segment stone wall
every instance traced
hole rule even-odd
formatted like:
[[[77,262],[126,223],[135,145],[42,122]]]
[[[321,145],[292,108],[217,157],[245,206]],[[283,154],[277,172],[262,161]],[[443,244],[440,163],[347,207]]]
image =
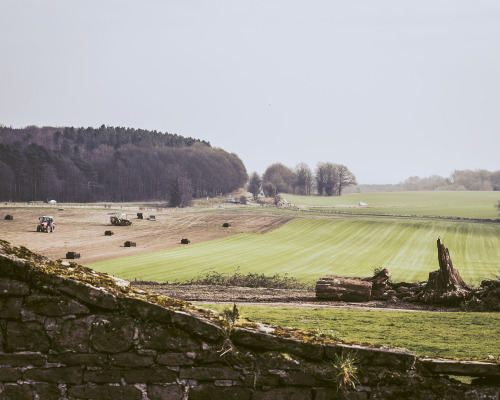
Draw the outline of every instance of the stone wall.
[[[74,264],[48,260],[23,248],[15,248],[0,240],[0,399],[64,399],[179,400],[183,399],[316,400],[344,398],[355,399],[499,399],[499,387],[493,386],[500,376],[500,364],[475,362],[473,370],[464,362],[427,359],[420,360],[409,351],[336,342],[332,339],[312,332],[268,326],[242,321],[232,324],[215,313],[194,307],[188,303],[133,289],[125,282]],[[342,360],[349,361],[349,357],[355,359],[357,371],[355,386],[340,384],[335,366]],[[464,385],[442,374],[478,375],[478,385]]]

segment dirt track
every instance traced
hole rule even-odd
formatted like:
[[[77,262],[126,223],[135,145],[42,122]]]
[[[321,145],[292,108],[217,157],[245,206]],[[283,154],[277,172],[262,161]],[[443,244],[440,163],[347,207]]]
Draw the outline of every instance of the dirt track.
[[[80,208],[64,205],[37,207],[20,204],[15,207],[9,206],[0,209],[0,239],[5,240],[16,246],[22,246],[53,259],[63,259],[68,251],[73,251],[81,254],[81,258],[75,261],[84,264],[136,254],[143,254],[182,246],[180,242],[181,238],[187,238],[193,243],[217,239],[244,232],[264,233],[275,229],[293,218],[285,215],[274,215],[262,212],[236,211],[224,206],[208,209],[170,209],[166,208],[145,210],[136,207],[128,209]],[[36,233],[38,218],[43,215],[53,215],[57,230],[52,233]],[[110,225],[110,214],[125,211],[132,220],[132,225],[127,227]],[[137,212],[143,212],[145,219],[154,214],[157,220],[137,219]],[[137,247],[124,248],[124,241],[136,241]],[[106,229],[114,232],[113,236],[104,236]],[[13,215],[14,219],[10,221],[3,218],[8,214]],[[228,222],[232,225],[228,228],[222,227],[223,222]]]
[[[154,291],[162,295],[199,303],[220,303],[254,305],[276,307],[313,308],[348,308],[371,309],[388,309],[408,311],[460,311],[456,308],[410,303],[402,301],[393,302],[383,301],[372,301],[359,303],[332,301],[323,301],[315,299],[315,292],[310,290],[234,287],[195,285],[161,284],[155,284],[133,283],[134,287]]]

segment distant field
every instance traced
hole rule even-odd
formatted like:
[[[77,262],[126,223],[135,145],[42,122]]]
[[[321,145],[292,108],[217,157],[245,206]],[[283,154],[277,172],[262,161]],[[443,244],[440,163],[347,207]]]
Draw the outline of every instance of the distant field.
[[[445,245],[449,248],[454,265],[466,281],[475,283],[494,274],[500,274],[500,224],[457,221],[368,217],[348,217],[344,218],[298,218],[271,232],[263,234],[244,233],[217,240],[189,245],[171,250],[127,257],[92,264],[88,265],[97,270],[130,280],[139,279],[163,282],[184,281],[210,269],[223,273],[232,273],[238,267],[242,273],[288,274],[302,281],[314,282],[321,276],[332,274],[347,276],[371,276],[374,267],[389,267],[394,281],[414,281],[427,280],[429,272],[438,269],[436,242],[438,235],[442,237]]]
[[[344,309],[311,309],[287,307],[249,306],[243,304],[239,305],[241,315],[252,320],[275,325],[322,331],[329,333],[340,339],[378,344],[409,349],[418,355],[478,358],[487,359],[490,355],[496,358],[500,356],[500,313],[413,312],[403,311]],[[228,306],[200,304],[201,306],[219,311]]]
[[[486,219],[493,219],[500,218],[499,213],[495,206],[500,199],[500,192],[403,192],[347,194],[340,196],[327,197],[323,196],[300,196],[285,194],[281,195],[289,202],[298,205],[304,205],[312,207],[329,207],[341,211],[382,214],[405,215],[412,215],[445,216]],[[359,207],[359,202],[367,203],[368,207]]]

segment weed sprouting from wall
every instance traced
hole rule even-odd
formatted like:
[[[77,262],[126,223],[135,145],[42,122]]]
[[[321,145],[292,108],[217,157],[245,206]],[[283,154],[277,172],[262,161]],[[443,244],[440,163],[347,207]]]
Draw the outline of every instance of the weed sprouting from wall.
[[[339,391],[346,393],[350,388],[355,389],[356,384],[359,383],[357,375],[358,370],[356,365],[357,361],[354,354],[350,352],[343,352],[340,354],[336,354],[332,361],[332,372]]]

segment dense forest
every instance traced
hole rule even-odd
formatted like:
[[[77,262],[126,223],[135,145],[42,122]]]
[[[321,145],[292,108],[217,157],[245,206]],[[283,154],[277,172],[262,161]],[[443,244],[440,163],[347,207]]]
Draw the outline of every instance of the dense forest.
[[[99,128],[61,128],[32,126],[20,129],[0,127],[0,201],[44,201],[53,199],[64,202],[122,201],[168,201],[172,206],[187,205],[192,198],[226,194],[244,185],[248,178],[245,167],[237,155],[210,146],[210,143],[173,134],[129,128],[103,126]]]

